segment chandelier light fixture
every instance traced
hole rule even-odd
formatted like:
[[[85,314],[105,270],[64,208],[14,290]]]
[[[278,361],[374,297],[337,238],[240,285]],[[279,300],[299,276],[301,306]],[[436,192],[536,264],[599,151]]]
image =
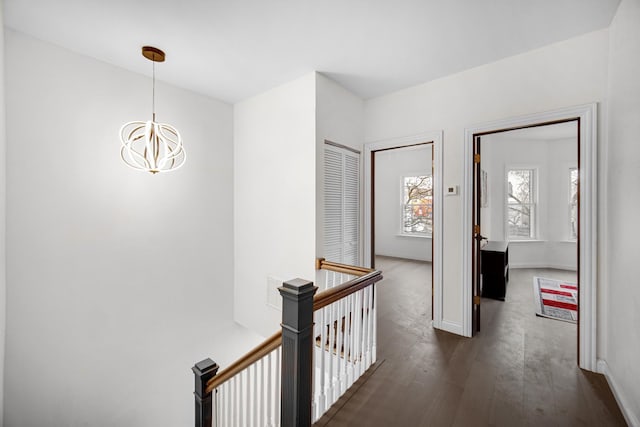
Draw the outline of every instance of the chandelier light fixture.
[[[140,121],[134,121],[124,124],[120,131],[120,138],[122,143],[121,152],[121,158],[129,166],[134,169],[149,172],[153,174],[172,171],[178,169],[184,164],[186,156],[179,132],[172,125],[156,122],[155,105],[155,62],[164,62],[165,54],[162,50],[149,46],[143,46],[141,55],[153,62],[152,116],[152,120],[144,122]]]

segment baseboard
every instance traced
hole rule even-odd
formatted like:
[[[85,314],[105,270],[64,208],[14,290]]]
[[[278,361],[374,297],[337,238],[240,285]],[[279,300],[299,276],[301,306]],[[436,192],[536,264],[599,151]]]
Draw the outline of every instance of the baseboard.
[[[415,257],[405,257],[394,255],[389,255],[381,253],[376,253],[375,256],[377,257],[381,257],[390,258],[398,260],[405,260],[414,261],[427,262],[431,263],[432,261],[432,257],[421,258]]]
[[[555,264],[536,264],[516,263],[510,262],[508,266],[512,269],[553,269],[573,271],[577,271],[577,268],[575,266]]]
[[[434,325],[436,329],[444,330],[444,331],[463,336],[463,329],[461,324],[456,323],[445,320],[442,320],[438,326]]]
[[[640,427],[640,423],[633,413],[629,412],[627,403],[628,401],[622,394],[620,389],[611,373],[605,360],[599,359],[597,362],[597,371],[605,376],[620,409],[627,423],[631,427]]]

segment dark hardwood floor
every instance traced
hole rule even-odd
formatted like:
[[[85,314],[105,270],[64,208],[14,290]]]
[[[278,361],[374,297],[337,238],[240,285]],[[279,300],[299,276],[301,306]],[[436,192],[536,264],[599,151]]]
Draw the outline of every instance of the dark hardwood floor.
[[[471,340],[431,328],[431,264],[378,256],[376,262],[377,268],[383,271],[384,279],[378,286],[378,361],[316,425],[325,426],[625,426],[625,421],[603,376],[582,371],[576,366],[576,325],[534,316],[532,277],[538,275],[572,280],[576,273],[554,270],[511,270],[506,302],[482,299],[482,331]]]

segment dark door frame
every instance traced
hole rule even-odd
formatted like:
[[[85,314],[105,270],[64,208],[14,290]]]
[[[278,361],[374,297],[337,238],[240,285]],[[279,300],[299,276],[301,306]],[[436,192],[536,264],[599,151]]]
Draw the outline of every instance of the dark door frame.
[[[473,142],[475,137],[493,133],[576,120],[578,121],[579,143],[578,159],[579,171],[579,206],[578,279],[580,286],[578,324],[578,363],[581,368],[592,371],[597,370],[596,350],[597,328],[597,253],[596,248],[597,230],[597,105],[594,103],[536,114],[506,119],[480,125],[465,129],[464,163],[463,208],[463,278],[462,301],[464,336],[472,336],[473,290],[473,201]]]
[[[462,330],[457,324],[443,319],[442,312],[442,276],[443,264],[442,260],[443,246],[442,242],[443,200],[442,169],[442,131],[434,131],[417,135],[383,140],[364,144],[364,154],[363,158],[364,172],[363,181],[364,185],[363,198],[363,230],[364,266],[371,266],[372,259],[372,223],[376,220],[372,216],[372,160],[375,152],[396,147],[402,147],[431,142],[433,147],[433,196],[434,210],[433,214],[432,259],[432,289],[433,327],[455,333],[461,334]]]
[[[376,211],[375,206],[375,197],[376,191],[375,184],[376,162],[376,154],[380,152],[404,149],[408,148],[424,146],[430,146],[431,150],[431,173],[433,177],[434,169],[434,145],[433,141],[427,141],[425,142],[379,149],[371,151],[371,189],[370,198],[371,202],[370,209],[371,213],[370,230],[371,237],[370,242],[370,255],[371,259],[370,268],[375,268],[375,215]],[[434,301],[433,294],[434,273],[432,267],[431,272],[431,282],[432,286],[431,293],[431,305],[432,311],[431,315],[432,321],[434,317],[433,302]],[[434,244],[433,235],[431,239],[431,256],[433,262]],[[432,179],[432,201],[434,192],[433,185],[433,178]]]

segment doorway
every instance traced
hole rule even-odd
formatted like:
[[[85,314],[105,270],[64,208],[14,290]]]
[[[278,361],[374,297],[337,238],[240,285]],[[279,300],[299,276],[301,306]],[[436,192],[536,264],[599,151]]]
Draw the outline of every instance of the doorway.
[[[479,226],[475,233],[474,266],[474,295],[481,296],[481,305],[474,304],[474,334],[479,331],[493,335],[503,333],[506,322],[511,326],[510,333],[525,340],[525,347],[576,361],[577,323],[579,285],[578,276],[579,217],[578,182],[578,120],[570,120],[566,122],[484,134],[476,137],[474,159],[475,174],[474,179],[474,226]],[[524,331],[522,338],[517,331]]]
[[[479,300],[481,266],[478,262],[482,235],[481,230],[476,227],[481,220],[481,194],[480,185],[473,186],[476,182],[480,183],[482,179],[481,166],[482,138],[492,134],[559,123],[572,122],[576,124],[578,139],[577,169],[579,173],[577,193],[579,202],[576,208],[576,214],[579,219],[576,224],[578,282],[579,288],[577,317],[578,333],[578,363],[581,368],[589,370],[596,370],[595,348],[596,342],[596,288],[595,284],[597,264],[595,242],[597,205],[596,188],[596,104],[586,105],[489,123],[466,130],[465,141],[465,170],[463,216],[466,220],[463,224],[464,248],[463,258],[464,278],[463,297],[464,331],[466,336],[472,336],[475,324],[474,319],[479,321],[481,310]]]
[[[393,265],[411,263],[419,278],[414,293],[404,299],[413,301],[420,300],[422,305],[413,307],[422,312],[430,311],[433,316],[433,281],[431,264],[432,260],[433,204],[433,174],[432,170],[433,146],[431,142],[372,151],[372,205],[371,255],[374,267],[385,271],[394,270]],[[398,292],[405,291],[404,285]]]
[[[429,214],[432,219],[432,300],[433,326],[442,329],[447,328],[442,326],[442,228],[442,183],[441,179],[442,167],[442,157],[441,152],[442,132],[438,131],[412,136],[369,143],[365,144],[364,163],[364,227],[363,231],[364,241],[364,265],[372,267],[375,263],[376,234],[375,229],[376,220],[375,215],[375,175],[376,153],[380,152],[417,147],[430,146],[432,177],[431,211]],[[399,216],[404,212],[400,209],[412,209],[408,207],[401,208],[399,199],[396,204]],[[399,189],[402,183],[398,180]],[[415,214],[421,214],[417,209]]]

